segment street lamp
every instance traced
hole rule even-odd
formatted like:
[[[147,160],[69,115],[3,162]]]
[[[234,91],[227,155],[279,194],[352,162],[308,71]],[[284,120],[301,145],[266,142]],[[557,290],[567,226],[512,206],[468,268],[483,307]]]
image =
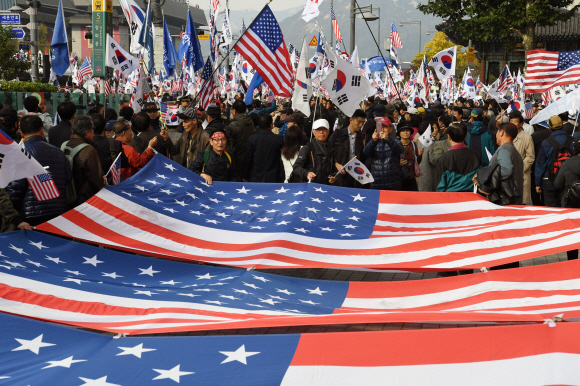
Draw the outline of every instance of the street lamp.
[[[404,22],[400,22],[399,26],[402,27],[404,26],[402,25],[410,25],[408,24],[415,25],[419,24],[419,51],[417,52],[421,52],[422,45],[421,44],[421,21],[408,21]]]
[[[370,6],[356,7],[356,0],[351,0],[350,11],[351,15],[350,26],[350,52],[354,51],[355,41],[355,19],[357,16],[362,19],[367,21],[371,21],[378,20],[381,16],[374,15],[372,12],[373,9],[371,4]],[[380,30],[380,23],[379,25],[379,32]]]

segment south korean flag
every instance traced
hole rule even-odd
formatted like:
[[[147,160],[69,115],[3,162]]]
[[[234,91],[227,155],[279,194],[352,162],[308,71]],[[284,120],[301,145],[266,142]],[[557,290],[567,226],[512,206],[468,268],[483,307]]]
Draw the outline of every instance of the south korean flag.
[[[453,46],[438,53],[431,59],[428,65],[434,68],[434,71],[440,81],[444,81],[450,77],[455,75],[456,64],[457,50],[457,46]]]

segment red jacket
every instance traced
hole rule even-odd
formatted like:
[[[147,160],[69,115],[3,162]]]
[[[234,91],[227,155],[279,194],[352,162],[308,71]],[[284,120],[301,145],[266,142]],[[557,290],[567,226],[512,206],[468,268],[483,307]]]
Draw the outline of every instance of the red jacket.
[[[136,150],[132,147],[120,139],[119,138],[115,139],[122,142],[123,153],[126,157],[128,161],[126,165],[122,161],[121,175],[124,181],[129,178],[135,174],[142,168],[152,159],[155,154],[151,148],[148,148],[141,154]]]

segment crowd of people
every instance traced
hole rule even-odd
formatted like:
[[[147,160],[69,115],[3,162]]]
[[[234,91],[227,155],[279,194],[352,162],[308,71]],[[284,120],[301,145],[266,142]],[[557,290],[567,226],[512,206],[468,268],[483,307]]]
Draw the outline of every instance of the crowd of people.
[[[57,105],[59,122],[56,126],[35,97],[25,97],[23,112],[7,108],[0,109],[0,129],[19,143],[49,171],[60,194],[58,198],[42,201],[36,199],[26,179],[15,181],[0,191],[1,231],[29,228],[51,219],[86,201],[111,181],[109,170],[114,161],[120,156],[122,180],[129,179],[149,162],[156,153],[166,156],[202,177],[209,185],[215,181],[284,183],[311,182],[336,186],[388,190],[441,192],[477,192],[497,204],[571,206],[568,192],[572,190],[580,177],[580,139],[573,120],[566,113],[551,117],[547,126],[529,125],[518,110],[512,110],[493,99],[476,101],[460,98],[452,104],[444,105],[438,100],[428,104],[410,107],[400,101],[388,102],[370,97],[348,118],[326,98],[312,98],[310,118],[293,110],[287,101],[266,103],[257,99],[247,106],[240,93],[232,104],[218,99],[205,110],[196,105],[194,99],[188,96],[177,98],[167,94],[159,102],[179,104],[179,126],[169,126],[162,120],[158,103],[148,101],[137,114],[126,101],[116,110],[97,104],[85,115],[77,115],[77,106],[68,100]],[[364,185],[347,173],[344,166],[355,157],[365,164],[375,181]],[[542,107],[537,104],[533,106],[536,113]]]

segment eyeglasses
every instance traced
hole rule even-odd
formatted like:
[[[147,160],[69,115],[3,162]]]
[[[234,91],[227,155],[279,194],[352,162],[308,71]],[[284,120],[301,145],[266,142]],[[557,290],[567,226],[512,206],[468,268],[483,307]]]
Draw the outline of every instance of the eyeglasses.
[[[213,138],[215,139],[211,139],[215,142],[226,142],[226,138]]]

